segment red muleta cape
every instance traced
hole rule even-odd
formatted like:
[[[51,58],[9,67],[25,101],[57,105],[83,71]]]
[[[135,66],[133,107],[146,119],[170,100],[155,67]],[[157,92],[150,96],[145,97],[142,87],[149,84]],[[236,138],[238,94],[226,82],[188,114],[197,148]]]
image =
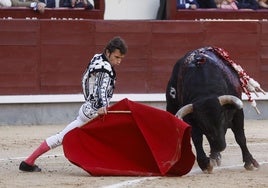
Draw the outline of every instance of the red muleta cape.
[[[181,176],[186,174],[192,169],[195,159],[191,145],[191,127],[168,112],[125,99],[110,107],[108,111],[131,111],[131,113],[112,113],[95,119],[79,128],[76,128],[66,134],[63,140],[63,148],[65,156],[69,161],[87,171],[90,175],[97,176],[113,175],[120,176]]]

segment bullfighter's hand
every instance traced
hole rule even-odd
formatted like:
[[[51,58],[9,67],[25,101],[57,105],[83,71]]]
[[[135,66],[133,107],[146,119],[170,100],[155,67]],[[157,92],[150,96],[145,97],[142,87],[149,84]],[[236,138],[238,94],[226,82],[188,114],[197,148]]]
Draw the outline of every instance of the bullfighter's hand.
[[[106,107],[102,107],[98,109],[98,115],[103,115],[107,114],[107,108]]]

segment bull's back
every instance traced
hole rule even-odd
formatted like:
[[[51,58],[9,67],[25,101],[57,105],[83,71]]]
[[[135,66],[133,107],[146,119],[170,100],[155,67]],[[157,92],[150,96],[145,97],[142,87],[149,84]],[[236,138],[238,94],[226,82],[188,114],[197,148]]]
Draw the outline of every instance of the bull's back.
[[[202,98],[212,97],[224,95],[234,95],[241,98],[241,88],[238,75],[236,71],[223,59],[216,54],[210,51],[205,51],[205,53],[192,55],[192,53],[189,53],[184,57],[178,61],[174,67],[171,78],[168,85],[167,92],[167,110],[173,113],[181,107],[187,104],[192,103]],[[176,92],[175,98],[170,97],[168,92],[170,89],[170,87],[175,88]],[[176,109],[172,106],[177,106]]]
[[[213,54],[209,54],[210,58],[206,57],[206,61],[199,64],[194,64],[188,65],[182,70],[183,78],[178,82],[178,86],[181,88],[179,92],[182,91],[181,95],[183,96],[183,103],[189,103],[198,100],[199,98],[203,98],[213,96],[230,95],[234,95],[241,98],[241,91],[239,91],[240,87],[239,79],[237,73],[229,66]]]

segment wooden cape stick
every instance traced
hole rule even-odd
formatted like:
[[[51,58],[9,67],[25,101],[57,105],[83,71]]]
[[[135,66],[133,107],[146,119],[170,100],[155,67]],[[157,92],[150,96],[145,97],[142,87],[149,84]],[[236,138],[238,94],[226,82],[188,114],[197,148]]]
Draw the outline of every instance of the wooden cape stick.
[[[131,111],[124,111],[117,110],[113,111],[107,111],[107,113],[131,113]]]
[[[106,116],[108,114],[131,114],[131,111],[124,111],[116,110],[112,111],[111,110],[107,111],[107,112]],[[91,121],[98,118],[102,118],[104,121],[105,116],[105,114],[101,114],[103,115],[98,115],[88,121]]]

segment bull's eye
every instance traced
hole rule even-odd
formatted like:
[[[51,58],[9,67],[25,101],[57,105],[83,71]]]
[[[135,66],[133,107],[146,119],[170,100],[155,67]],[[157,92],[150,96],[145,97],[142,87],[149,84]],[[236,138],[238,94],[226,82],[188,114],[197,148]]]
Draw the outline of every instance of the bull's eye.
[[[170,87],[170,93],[169,93],[172,98],[175,99],[176,97],[176,91],[174,87]]]

